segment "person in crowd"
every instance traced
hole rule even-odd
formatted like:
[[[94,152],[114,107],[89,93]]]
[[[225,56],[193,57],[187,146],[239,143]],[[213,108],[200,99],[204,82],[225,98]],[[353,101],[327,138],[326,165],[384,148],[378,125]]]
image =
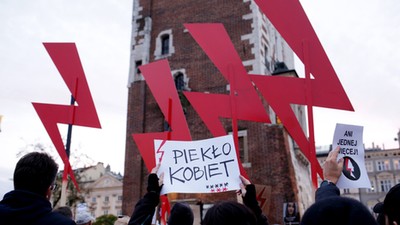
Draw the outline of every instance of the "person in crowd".
[[[128,225],[130,218],[129,216],[119,216],[118,218],[114,223],[114,225]]]
[[[377,219],[379,224],[382,225],[400,225],[400,184],[397,184],[389,190],[389,191],[386,195],[384,200],[383,203],[377,203],[374,208],[374,212],[379,214]]]
[[[245,205],[232,201],[223,201],[216,204],[208,210],[202,223],[202,225],[223,225],[227,224],[248,225],[268,225],[268,219],[264,216],[256,198],[256,193],[255,186],[248,181],[244,176],[239,176],[242,182],[240,185],[241,189],[239,193],[242,197]],[[157,172],[160,166],[158,164],[151,172],[148,178],[147,192],[141,200],[136,205],[128,225],[150,225],[157,205],[159,204],[159,197],[163,182],[163,175],[162,173],[158,179]],[[177,203],[171,208],[171,214],[168,219],[168,225],[193,225],[193,213],[190,207],[185,204]]]
[[[39,152],[32,152],[25,155],[17,162],[13,176],[14,190],[5,194],[3,199],[0,203],[0,225],[41,225],[45,224],[60,225],[75,225],[75,222],[71,219],[59,213],[53,212],[51,204],[49,200],[55,187],[55,180],[58,169],[58,165],[56,163],[48,154]]]
[[[94,219],[93,218],[90,214],[91,213],[85,212],[80,212],[82,213],[78,213],[76,214],[76,218],[75,220],[77,225],[91,225]]]
[[[204,218],[202,225],[229,225],[233,224],[240,225],[268,225],[268,221],[266,216],[262,214],[262,211],[258,203],[256,196],[256,190],[254,184],[251,184],[251,182],[243,176],[239,176],[242,182],[240,185],[241,189],[238,193],[242,197],[244,205],[234,201],[222,201],[215,204],[208,210]]]
[[[341,175],[343,166],[343,159],[337,160],[340,148],[338,146],[336,149],[330,152],[323,166],[323,172],[325,180],[321,184],[316,193],[316,202],[306,210],[301,221],[301,225],[338,225],[336,224],[345,225],[377,225],[376,221],[368,209],[360,202],[350,198],[340,197],[340,192],[336,185],[338,180]]]
[[[299,214],[297,210],[296,203],[294,202],[287,202],[286,204],[284,217],[284,221],[286,225],[294,225],[299,224],[300,220]]]
[[[53,212],[56,212],[61,214],[71,219],[73,219],[73,216],[71,208],[67,206],[60,206],[53,210]]]
[[[87,205],[85,204],[87,203],[81,203],[77,205],[76,212],[75,221],[77,225],[91,225],[94,219],[92,215],[90,213]]]
[[[160,192],[162,187],[163,181],[163,174],[161,174],[159,178],[157,175],[157,172],[161,164],[158,164],[155,168],[154,167],[148,177],[147,192],[143,197],[135,206],[134,212],[133,212],[128,224],[131,225],[150,225],[152,221],[153,215],[154,215],[156,206],[160,203]]]
[[[150,225],[152,221],[156,206],[160,203],[160,194],[163,183],[163,175],[162,173],[158,179],[157,172],[160,166],[159,163],[155,168],[153,168],[148,178],[147,192],[144,196],[136,205],[128,224],[131,225]],[[168,219],[168,225],[193,225],[194,217],[193,213],[191,209],[188,205],[181,203],[175,203],[171,210],[171,214]]]
[[[194,219],[193,211],[192,210],[188,204],[182,203],[176,202],[178,203],[175,203],[171,210],[171,214],[168,219],[168,225],[193,225]]]
[[[383,212],[383,202],[380,202],[376,204],[373,208],[373,212],[376,213],[377,213],[377,215],[376,219],[379,225],[386,225],[386,220],[385,216]]]

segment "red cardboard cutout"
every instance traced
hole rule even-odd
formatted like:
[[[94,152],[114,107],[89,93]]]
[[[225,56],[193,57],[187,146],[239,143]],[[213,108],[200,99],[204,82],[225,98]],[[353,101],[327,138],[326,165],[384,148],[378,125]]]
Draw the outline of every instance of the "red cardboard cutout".
[[[168,140],[166,139],[175,140],[187,141],[191,140],[191,136],[176,88],[171,74],[169,65],[167,60],[161,60],[153,63],[141,66],[140,70],[145,79],[148,86],[152,92],[154,97],[160,108],[170,127],[171,131],[157,133],[137,134],[133,134],[134,139],[142,156],[148,170],[149,171],[155,167],[154,139]]]
[[[306,77],[306,86],[296,86],[303,89],[301,96],[308,98],[300,104],[308,105],[309,132],[308,148],[301,148],[311,162],[313,183],[315,187],[317,182],[316,169],[318,169],[318,173],[323,177],[319,164],[316,165],[313,121],[312,106],[319,104],[325,105],[325,107],[354,111],[352,106],[321,44],[299,1],[295,0],[254,0],[292,49],[304,64]],[[286,117],[286,124],[284,124],[291,134],[296,136],[298,140],[295,137],[296,142],[304,142],[304,137],[299,133],[297,125],[287,124],[287,120],[293,120],[293,115],[289,116],[288,108],[284,106],[286,102],[281,102],[272,106],[280,118]],[[280,84],[280,86],[285,85],[286,95],[294,96],[295,94],[291,92],[295,85],[291,86]],[[310,82],[311,73],[317,82]],[[261,92],[271,92],[264,86],[260,86],[266,89]],[[281,91],[277,91],[274,95],[279,95]],[[289,100],[286,104],[293,103]],[[324,93],[322,96],[316,93]],[[266,98],[268,102],[272,99]]]
[[[85,126],[97,128],[101,128],[101,127],[84,72],[79,57],[78,52],[74,43],[44,43],[45,48],[56,66],[64,81],[68,87],[72,95],[78,104],[78,106],[70,105],[61,105],[38,103],[32,103],[42,122],[53,143],[65,165],[66,170],[69,171],[70,176],[74,183],[77,189],[79,189],[69,162],[61,136],[57,126],[58,123]]]
[[[248,75],[241,61],[222,24],[185,24],[185,26],[196,41],[230,84],[230,95],[197,93],[193,92],[185,92],[186,96],[213,135],[218,136],[227,134],[219,120],[220,117],[232,118],[233,130],[237,134],[236,119],[260,122],[270,122],[252,82],[254,82],[257,87],[278,116],[290,134],[299,146],[301,150],[311,163],[313,183],[316,187],[317,172],[323,178],[322,170],[315,156],[315,149],[312,107],[317,106],[348,110],[353,110],[352,106],[303,9],[298,1],[290,0],[256,0],[256,2],[293,50],[305,64],[306,79],[283,77]],[[308,106],[309,138],[307,138],[289,104],[299,104]],[[160,89],[153,89],[153,94],[157,95]],[[164,107],[163,112],[165,116],[165,102],[159,107]],[[170,89],[165,95],[169,96]],[[311,80],[311,73],[315,79]],[[214,107],[206,107],[210,105]]]

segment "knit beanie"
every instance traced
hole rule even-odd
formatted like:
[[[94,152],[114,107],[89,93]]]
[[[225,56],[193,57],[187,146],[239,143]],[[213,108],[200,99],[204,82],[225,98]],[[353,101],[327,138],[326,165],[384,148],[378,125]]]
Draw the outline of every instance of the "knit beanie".
[[[367,225],[376,225],[377,223],[369,210],[360,202],[354,199],[338,196],[331,197],[315,202],[311,207],[307,209],[301,221],[301,225]]]
[[[194,217],[193,212],[189,205],[181,203],[175,203],[171,211],[171,215],[169,217],[168,221],[168,225],[193,225]]]

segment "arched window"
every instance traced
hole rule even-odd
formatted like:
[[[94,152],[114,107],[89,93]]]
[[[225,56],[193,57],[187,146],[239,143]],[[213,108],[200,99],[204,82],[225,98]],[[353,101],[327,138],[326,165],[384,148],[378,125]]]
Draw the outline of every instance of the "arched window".
[[[175,82],[176,89],[179,91],[183,91],[185,89],[184,76],[181,72],[178,72],[176,76],[175,74],[174,82]]]
[[[164,55],[169,54],[169,40],[170,42],[169,38],[170,39],[169,35],[165,34],[167,35],[163,35],[161,38],[161,41],[162,45],[161,54]]]
[[[175,49],[173,45],[173,38],[172,29],[168,29],[170,30],[167,30],[160,32],[156,39],[156,46],[154,54],[156,60],[159,59],[165,58],[171,56],[174,52],[175,54]]]

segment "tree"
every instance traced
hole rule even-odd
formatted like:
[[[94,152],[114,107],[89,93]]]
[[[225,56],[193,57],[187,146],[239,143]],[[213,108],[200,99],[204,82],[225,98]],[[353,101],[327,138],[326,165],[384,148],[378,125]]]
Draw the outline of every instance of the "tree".
[[[81,177],[79,173],[75,172],[74,173],[74,174],[80,190],[80,192],[78,192],[78,191],[73,183],[70,179],[68,180],[66,192],[67,194],[66,205],[72,208],[76,207],[78,203],[83,203],[84,201],[84,194],[88,191],[85,187],[80,181],[81,181]],[[56,183],[56,188],[53,192],[52,197],[53,195],[53,206],[57,206],[61,198],[62,183],[62,179],[63,173],[62,171],[57,174]]]
[[[117,217],[113,215],[109,214],[110,215],[103,215],[95,219],[97,220],[92,224],[95,225],[113,225],[114,223],[117,219]]]

